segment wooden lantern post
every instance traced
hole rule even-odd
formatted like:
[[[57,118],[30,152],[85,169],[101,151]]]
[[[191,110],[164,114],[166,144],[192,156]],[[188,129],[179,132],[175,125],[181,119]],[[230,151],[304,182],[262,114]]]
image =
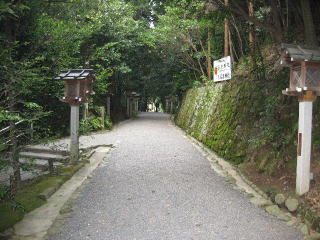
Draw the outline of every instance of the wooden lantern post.
[[[72,69],[70,70],[64,70],[60,72],[59,76],[55,79],[59,80],[63,80],[65,84],[65,91],[64,96],[61,101],[69,103],[71,108],[70,121],[70,162],[75,163],[79,158],[79,107],[81,103],[88,103],[88,97],[93,94],[92,88],[92,84],[94,80],[94,76],[92,74],[93,69]]]
[[[130,98],[129,113],[130,119],[133,115],[134,109],[134,96],[131,92]]]
[[[135,95],[135,112],[139,112],[139,100],[141,95],[137,93]]]
[[[126,93],[127,103],[127,115],[129,118],[132,117],[134,112],[136,111],[137,107],[137,102],[136,98],[140,96],[140,94],[135,93],[137,92],[131,91],[133,92],[128,92]]]
[[[169,105],[170,103],[170,96],[165,96],[165,104],[166,102],[165,108],[165,112],[168,113],[169,113],[170,109]]]
[[[302,195],[308,192],[310,187],[310,165],[312,142],[312,113],[313,103],[320,94],[320,48],[301,46],[290,44],[282,44],[282,58],[281,63],[290,67],[290,87],[283,91],[283,94],[291,96],[298,96],[299,104],[299,119],[298,136],[297,159],[296,182],[296,192],[298,195]]]
[[[128,91],[126,94],[126,114],[129,119],[130,117],[130,94]]]
[[[107,93],[107,116],[111,117],[111,96],[114,94],[110,93]]]
[[[313,91],[306,91],[301,95],[299,97],[299,117],[298,138],[297,161],[296,189],[297,195],[302,195],[309,191],[310,179],[310,161],[311,157],[312,135],[312,113],[313,103],[316,99],[316,96]]]

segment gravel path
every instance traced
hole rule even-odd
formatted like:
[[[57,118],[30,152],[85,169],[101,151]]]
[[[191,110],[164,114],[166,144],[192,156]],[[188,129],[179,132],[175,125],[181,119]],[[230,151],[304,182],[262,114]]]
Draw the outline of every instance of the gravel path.
[[[303,239],[299,232],[267,214],[261,209],[250,204],[248,197],[234,188],[210,168],[210,164],[190,142],[187,138],[183,137],[170,123],[168,115],[157,113],[143,113],[133,120],[120,125],[117,129],[104,135],[106,142],[117,142],[117,146],[108,157],[107,163],[97,168],[92,178],[83,188],[73,205],[73,211],[65,220],[60,233],[49,236],[50,240],[157,240],[238,240],[242,239],[249,240],[294,240]]]

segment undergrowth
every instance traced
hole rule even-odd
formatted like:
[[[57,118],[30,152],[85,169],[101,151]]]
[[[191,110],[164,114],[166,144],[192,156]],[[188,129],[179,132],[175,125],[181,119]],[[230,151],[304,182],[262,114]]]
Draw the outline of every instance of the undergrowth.
[[[298,100],[293,97],[284,96],[282,92],[289,84],[289,70],[275,67],[279,57],[266,57],[262,59],[269,59],[255,64],[250,63],[250,58],[243,59],[236,67],[232,80],[204,87],[190,89],[186,94],[176,119],[176,123],[196,138],[201,141],[223,157],[236,164],[247,162],[255,163],[259,172],[275,175],[283,169],[294,169],[296,164],[296,138],[298,118]],[[319,126],[316,122],[314,132],[314,144],[318,143],[320,138]],[[315,119],[319,119],[320,115],[319,109],[315,108]],[[278,56],[270,51],[264,54]]]
[[[2,186],[0,190],[0,232],[1,232],[11,227],[16,223],[22,219],[25,214],[41,206],[46,202],[37,196],[46,189],[47,189],[68,180],[74,173],[78,170],[82,163],[79,163],[79,165],[67,167],[63,168],[59,170],[59,175],[55,176],[44,175],[30,181],[24,182],[20,188],[13,194],[8,187]]]

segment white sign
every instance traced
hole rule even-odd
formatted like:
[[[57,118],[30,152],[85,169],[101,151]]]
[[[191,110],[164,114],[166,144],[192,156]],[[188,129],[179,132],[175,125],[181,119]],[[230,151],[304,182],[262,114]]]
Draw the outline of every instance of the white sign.
[[[231,62],[231,58],[232,57],[228,56],[215,61],[214,62],[214,82],[218,82],[223,81],[230,79],[231,79],[232,75]]]

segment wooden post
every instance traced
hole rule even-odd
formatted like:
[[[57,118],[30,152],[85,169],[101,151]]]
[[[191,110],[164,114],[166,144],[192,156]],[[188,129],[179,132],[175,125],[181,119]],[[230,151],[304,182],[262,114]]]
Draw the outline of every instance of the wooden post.
[[[137,98],[136,103],[136,107],[137,105],[136,110],[138,113],[139,111],[139,100]]]
[[[315,94],[311,91],[306,91],[303,96],[299,97],[299,119],[298,140],[297,163],[296,192],[298,195],[302,195],[309,191],[310,183],[310,164],[312,136],[312,114],[313,102],[316,98]]]
[[[129,116],[131,119],[132,115],[132,109],[133,111],[132,106],[132,101],[133,100],[129,99]]]
[[[212,32],[210,27],[208,27],[208,50],[207,63],[208,81],[211,81],[212,79],[212,66],[211,49],[211,43],[212,39],[211,38]]]
[[[132,100],[129,102],[131,102],[130,107],[131,105],[131,108],[130,111],[131,109],[130,113],[130,117],[132,117],[134,113],[134,103],[135,103],[134,99],[130,99]]]
[[[137,100],[136,98],[134,102],[135,106],[134,108],[136,113],[137,111],[138,113]]]
[[[166,99],[166,113],[169,113],[169,101],[170,100]]]
[[[255,30],[254,30],[255,28],[253,24],[252,23],[248,23],[250,24],[249,27],[249,41],[250,47],[253,47],[255,42]],[[248,0],[248,12],[250,17],[254,17],[254,5],[253,0]]]
[[[110,100],[110,96],[107,96],[107,116],[111,117],[110,116],[111,112],[111,105]]]
[[[34,123],[33,120],[30,124],[30,138],[32,142],[34,138]]]
[[[89,108],[89,104],[88,103],[84,103],[83,115],[83,119],[86,120],[88,118]]]
[[[73,163],[77,162],[79,158],[79,107],[78,103],[77,105],[72,104],[71,107],[70,126],[70,161]]]
[[[15,191],[18,187],[19,188],[21,181],[21,177],[20,166],[18,150],[18,140],[16,136],[17,135],[16,131],[16,127],[14,122],[12,119],[10,122],[10,133],[9,133],[11,148],[10,158],[11,164],[13,171],[13,175],[10,180],[11,180],[10,183],[11,189]]]
[[[127,117],[130,117],[130,100],[128,96],[127,98],[127,110],[126,108],[127,112]]]
[[[101,106],[103,107],[100,107],[101,121],[102,127],[105,128],[105,107]]]
[[[224,56],[229,56],[229,20],[226,18],[225,17],[224,24]],[[224,3],[225,1],[225,6],[228,6],[229,4],[229,0],[225,0]]]
[[[55,172],[54,170],[54,166],[53,159],[49,159],[48,162],[48,169],[51,176],[53,176]]]

